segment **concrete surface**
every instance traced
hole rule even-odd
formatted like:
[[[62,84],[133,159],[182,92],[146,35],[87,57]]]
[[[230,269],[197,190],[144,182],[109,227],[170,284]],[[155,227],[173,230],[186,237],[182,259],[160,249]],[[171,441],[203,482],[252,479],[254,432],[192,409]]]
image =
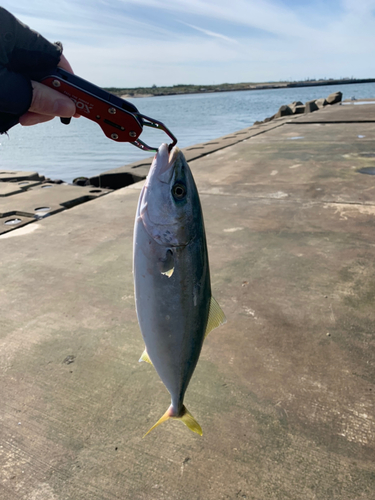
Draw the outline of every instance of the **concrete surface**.
[[[0,379],[0,498],[7,500],[237,499],[266,500],[373,500],[375,496],[375,327],[375,177],[358,173],[359,168],[375,166],[375,107],[356,106],[359,118],[364,111],[367,123],[353,118],[350,106],[334,106],[325,124],[325,109],[315,112],[317,123],[288,123],[190,162],[200,192],[206,225],[214,295],[228,316],[227,324],[208,335],[185,402],[203,428],[203,438],[193,434],[179,422],[167,422],[143,439],[143,435],[168,407],[169,395],[150,365],[137,363],[143,347],[135,313],[131,270],[133,221],[141,182],[0,236]],[[334,123],[336,111],[342,123]]]
[[[14,178],[8,181],[4,181],[0,180],[0,197],[4,197],[20,193],[32,187],[36,186],[40,184],[44,181],[44,177],[36,180],[22,180],[23,175],[22,171],[17,173],[17,178]],[[6,174],[4,171],[2,175]]]
[[[37,172],[21,171],[0,169],[0,181],[5,181],[3,182],[10,181],[35,181],[40,182],[44,180],[44,176],[40,176]]]
[[[319,113],[314,112],[300,117],[298,119],[298,123],[314,123],[318,122],[331,123],[364,122],[374,122],[375,110],[375,99],[371,100],[367,99],[366,101],[345,101],[343,105],[339,105],[327,106],[319,111]]]
[[[66,209],[91,200],[109,193],[109,190],[96,188],[92,186],[87,186],[83,187],[67,184],[56,184],[48,182],[43,182],[19,180],[22,175],[17,174],[17,178],[12,182],[0,182],[0,216],[0,234],[16,229],[27,223],[39,220],[41,218],[56,214]]]
[[[253,137],[274,129],[284,124],[287,120],[291,120],[295,117],[289,117],[287,119],[283,118],[276,119],[271,123],[260,123],[235,132],[211,141],[194,145],[183,149],[186,158],[188,162],[201,158],[216,151],[235,144],[251,137]],[[111,189],[117,189],[140,181],[146,178],[153,156],[149,158],[109,170],[94,177],[90,178],[90,183],[95,186],[102,187],[108,187]]]

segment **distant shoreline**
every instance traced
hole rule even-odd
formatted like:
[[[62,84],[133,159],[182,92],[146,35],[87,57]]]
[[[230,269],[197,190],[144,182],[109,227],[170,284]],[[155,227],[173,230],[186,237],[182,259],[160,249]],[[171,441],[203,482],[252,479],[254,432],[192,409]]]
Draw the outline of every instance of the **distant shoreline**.
[[[361,79],[350,79],[346,78],[344,79],[312,80],[296,82],[282,82],[260,83],[245,83],[231,84],[209,85],[176,85],[169,87],[161,87],[155,86],[149,87],[127,88],[107,88],[105,89],[123,98],[167,96],[193,94],[199,94],[221,92],[243,91],[248,90],[267,90],[306,87],[327,86],[352,84],[375,83],[375,78]]]

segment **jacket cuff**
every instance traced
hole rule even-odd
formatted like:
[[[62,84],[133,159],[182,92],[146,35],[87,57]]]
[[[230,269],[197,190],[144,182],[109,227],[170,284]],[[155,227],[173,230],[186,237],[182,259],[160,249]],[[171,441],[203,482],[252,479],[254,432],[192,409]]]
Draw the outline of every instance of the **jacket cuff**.
[[[10,128],[18,123],[19,117],[26,113],[30,106],[32,101],[33,91],[31,81],[27,78],[20,74],[11,72],[4,68],[0,68],[0,133],[6,132]]]
[[[62,46],[58,43],[54,44],[50,42],[38,33],[27,26],[20,21],[5,9],[0,6],[0,31],[1,35],[0,52],[0,65],[6,67],[10,70],[24,75],[31,79],[35,79],[33,75],[56,67],[59,63],[62,51]]]

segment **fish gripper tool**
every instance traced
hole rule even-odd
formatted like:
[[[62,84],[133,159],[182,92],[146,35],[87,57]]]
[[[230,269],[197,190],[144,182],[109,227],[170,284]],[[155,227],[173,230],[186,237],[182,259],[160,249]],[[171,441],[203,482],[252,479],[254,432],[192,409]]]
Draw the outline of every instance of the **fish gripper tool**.
[[[144,126],[162,130],[168,135],[172,142],[169,146],[170,151],[177,142],[177,139],[163,123],[140,113],[136,107],[131,103],[75,75],[58,67],[39,79],[41,83],[69,97],[75,104],[77,113],[99,124],[107,137],[117,142],[128,142],[145,151],[157,152],[158,148],[149,146],[139,139]],[[70,123],[70,118],[62,118],[61,121],[66,124]]]

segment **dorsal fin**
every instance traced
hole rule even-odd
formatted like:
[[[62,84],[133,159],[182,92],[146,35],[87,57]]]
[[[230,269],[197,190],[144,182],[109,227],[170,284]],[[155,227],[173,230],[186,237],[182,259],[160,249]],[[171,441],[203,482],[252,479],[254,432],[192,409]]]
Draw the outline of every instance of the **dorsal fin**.
[[[224,313],[218,303],[213,296],[211,298],[209,314],[206,328],[205,339],[209,333],[214,329],[221,325],[226,323],[226,318]]]

